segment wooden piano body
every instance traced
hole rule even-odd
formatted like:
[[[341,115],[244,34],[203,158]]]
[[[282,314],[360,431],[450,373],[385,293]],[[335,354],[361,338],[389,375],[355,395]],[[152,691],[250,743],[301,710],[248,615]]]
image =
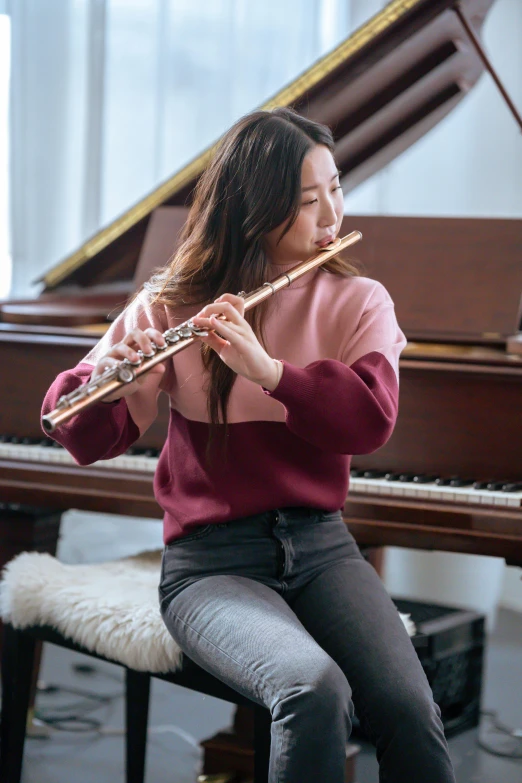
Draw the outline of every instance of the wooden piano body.
[[[398,318],[410,342],[401,360],[400,412],[396,430],[387,445],[374,454],[353,457],[356,470],[426,475],[516,483],[522,481],[522,359],[506,352],[506,341],[519,327],[516,321],[522,285],[522,222],[518,220],[475,220],[354,216],[345,218],[346,231],[358,227],[365,237],[356,254],[370,275],[384,282],[396,303]],[[43,396],[57,373],[78,363],[107,327],[107,312],[115,313],[153,268],[167,262],[186,214],[183,207],[210,155],[207,151],[44,276],[42,296],[31,302],[7,302],[0,306],[0,359],[2,366],[0,429],[0,561],[5,561],[18,548],[51,548],[50,519],[57,528],[60,511],[73,508],[155,517],[161,516],[152,494],[152,469],[166,432],[166,404],[157,421],[135,446],[142,450],[119,465],[108,463],[82,468],[72,463],[63,451],[40,445],[39,412]],[[347,188],[353,187],[399,154],[449,112],[483,70],[474,48],[462,44],[462,31],[451,0],[411,0],[392,4],[272,100],[269,105],[291,104],[308,116],[332,124],[336,140],[338,162]],[[502,504],[498,493],[465,497],[447,487],[436,496],[413,496],[404,482],[398,492],[372,491],[372,478],[359,490],[356,476],[345,507],[345,516],[360,544],[393,545],[495,555],[522,566],[522,506]],[[492,0],[468,0],[461,5],[478,31]]]

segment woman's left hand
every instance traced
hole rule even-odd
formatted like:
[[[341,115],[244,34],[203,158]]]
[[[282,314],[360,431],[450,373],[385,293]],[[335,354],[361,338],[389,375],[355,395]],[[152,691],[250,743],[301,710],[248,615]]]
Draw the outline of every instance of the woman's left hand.
[[[215,302],[204,307],[198,314],[191,319],[195,326],[209,330],[207,337],[199,336],[200,340],[209,345],[232,370],[248,379],[270,390],[275,389],[282,373],[282,364],[270,357],[258,340],[251,327],[244,317],[245,307],[243,297],[227,293],[219,297]],[[221,315],[225,316],[226,320],[217,319]]]

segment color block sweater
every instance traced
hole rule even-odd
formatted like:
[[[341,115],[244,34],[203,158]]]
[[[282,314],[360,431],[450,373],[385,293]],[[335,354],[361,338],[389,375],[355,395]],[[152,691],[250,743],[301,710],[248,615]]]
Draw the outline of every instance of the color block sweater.
[[[205,392],[208,375],[204,372],[198,342],[168,360],[159,388],[147,380],[133,396],[110,403],[97,403],[58,428],[52,436],[66,448],[81,466],[122,454],[145,432],[157,416],[157,397],[162,390],[170,399],[169,429],[154,478],[155,498],[164,512],[164,539],[167,543],[191,532],[194,528],[289,506],[303,506],[332,511],[342,508],[347,496],[351,455],[373,452],[385,443],[393,431],[398,409],[398,359],[406,341],[396,321],[392,299],[380,283],[364,277],[343,278],[318,268],[270,298],[265,327],[268,354],[284,363],[281,381],[272,393],[238,375],[229,400],[228,417],[227,460],[208,465],[205,456],[209,428]],[[163,332],[198,313],[200,306],[167,307],[150,304],[150,295],[143,290],[117,319],[93,350],[75,368],[59,374],[44,399],[42,414],[54,409],[59,398],[89,379],[96,362],[131,329],[152,326]],[[292,266],[272,266],[271,279]]]

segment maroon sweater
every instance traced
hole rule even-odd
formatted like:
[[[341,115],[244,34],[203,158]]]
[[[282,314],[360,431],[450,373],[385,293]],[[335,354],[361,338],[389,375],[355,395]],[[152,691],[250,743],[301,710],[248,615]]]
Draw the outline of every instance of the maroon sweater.
[[[220,522],[287,506],[304,506],[333,511],[343,507],[348,490],[350,455],[373,452],[386,442],[394,429],[398,402],[398,359],[406,341],[396,322],[393,303],[382,285],[365,277],[342,278],[318,268],[271,298],[265,329],[268,353],[283,362],[283,375],[276,389],[272,393],[238,375],[229,402],[228,460],[205,461],[208,427],[204,371],[197,343],[168,360],[161,382],[149,374],[137,394],[110,404],[97,403],[57,429],[53,437],[67,449],[79,464],[86,465],[122,454],[144,433],[157,416],[157,396],[164,391],[170,398],[170,425],[154,479],[155,496],[164,513],[164,539],[166,543],[186,534],[197,526]],[[61,394],[67,394],[89,378],[94,364],[132,328],[153,326],[162,332],[196,314],[200,307],[183,307],[175,312],[163,306],[151,306],[148,293],[142,292],[111,326],[106,335],[78,366],[57,376],[43,402],[43,414],[54,408]],[[285,270],[283,266],[273,266],[274,276]]]

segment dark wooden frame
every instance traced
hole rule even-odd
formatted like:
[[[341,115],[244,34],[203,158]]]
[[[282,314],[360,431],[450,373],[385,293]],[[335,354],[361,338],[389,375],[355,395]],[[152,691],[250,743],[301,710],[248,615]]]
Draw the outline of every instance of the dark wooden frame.
[[[151,676],[234,704],[252,708],[254,713],[254,783],[266,783],[268,776],[271,716],[268,710],[253,702],[215,678],[184,656],[181,669],[167,674],[160,674],[138,671],[125,667],[126,733],[126,783],[144,783],[150,686]],[[48,642],[64,648],[122,665],[118,662],[92,652],[66,638],[49,626],[31,627],[20,631],[7,623],[4,627],[4,639],[2,657],[2,709],[0,729],[0,780],[4,783],[20,783],[32,676],[36,650],[38,642]]]

